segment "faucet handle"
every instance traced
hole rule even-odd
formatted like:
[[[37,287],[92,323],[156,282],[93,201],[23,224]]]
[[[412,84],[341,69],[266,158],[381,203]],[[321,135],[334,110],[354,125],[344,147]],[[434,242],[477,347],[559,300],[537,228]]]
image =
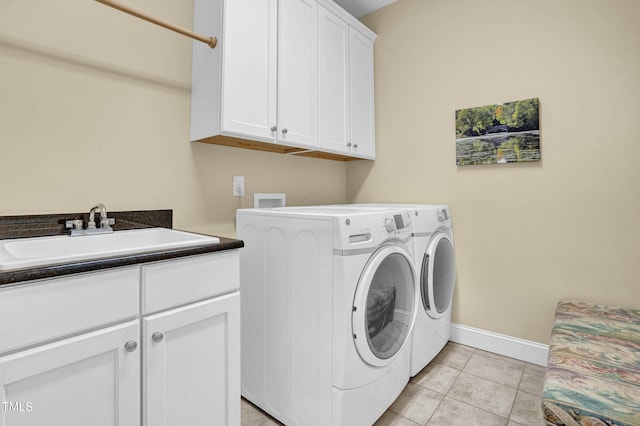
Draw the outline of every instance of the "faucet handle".
[[[114,225],[115,223],[115,218],[114,218],[104,217],[106,218],[101,218],[99,228],[101,229],[112,230],[111,225]]]
[[[75,220],[67,220],[65,223],[65,228],[68,229],[82,229],[83,227],[83,220],[81,219],[77,219]]]

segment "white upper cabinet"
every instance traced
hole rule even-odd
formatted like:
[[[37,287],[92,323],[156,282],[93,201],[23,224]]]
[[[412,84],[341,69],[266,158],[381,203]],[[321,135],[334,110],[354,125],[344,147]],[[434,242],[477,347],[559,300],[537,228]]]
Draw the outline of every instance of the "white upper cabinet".
[[[253,137],[264,140],[275,140],[275,133],[271,129],[276,123],[276,84],[277,50],[277,0],[234,0],[226,2],[224,11],[225,19],[225,30],[222,40],[223,61],[222,84],[222,103],[221,107],[222,121],[221,132],[226,134]],[[205,49],[212,50],[205,45]],[[214,51],[207,51],[209,55]]]
[[[203,43],[193,42],[191,113],[191,140],[278,152],[337,159],[374,158],[373,116],[367,115],[373,112],[373,42],[376,35],[330,0],[194,0],[194,31],[215,35],[219,38],[218,48],[212,49]],[[366,110],[353,115],[353,109],[364,105]],[[365,87],[372,93],[362,94]],[[364,40],[351,40],[358,36]],[[352,58],[351,49],[357,51]],[[360,52],[367,47],[370,52]]]
[[[375,143],[374,116],[375,112],[374,99],[373,48],[373,41],[351,27],[349,31],[350,75],[350,132],[352,146],[356,155],[371,159],[375,158]]]
[[[277,139],[292,145],[307,147],[317,147],[318,143],[317,132],[318,87],[317,52],[317,14],[318,6],[315,0],[279,0],[278,17],[278,92],[277,110],[278,114],[277,133]]]
[[[375,159],[373,60],[373,40],[348,24],[342,19],[321,5],[319,15],[319,144],[320,148],[331,152],[342,153],[355,157],[371,159]]]
[[[325,8],[320,6],[319,15],[319,141],[320,148],[341,152],[348,153],[350,140],[349,129],[349,58],[348,54],[349,42],[349,27],[346,22]]]

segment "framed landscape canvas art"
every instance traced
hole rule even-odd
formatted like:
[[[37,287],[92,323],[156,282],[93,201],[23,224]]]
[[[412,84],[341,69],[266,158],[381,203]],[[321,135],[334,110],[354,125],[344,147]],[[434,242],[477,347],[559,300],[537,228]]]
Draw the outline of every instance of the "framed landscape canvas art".
[[[484,164],[501,164],[540,161],[539,110],[539,98],[534,98],[517,101],[471,108],[456,110],[456,162],[457,166]]]

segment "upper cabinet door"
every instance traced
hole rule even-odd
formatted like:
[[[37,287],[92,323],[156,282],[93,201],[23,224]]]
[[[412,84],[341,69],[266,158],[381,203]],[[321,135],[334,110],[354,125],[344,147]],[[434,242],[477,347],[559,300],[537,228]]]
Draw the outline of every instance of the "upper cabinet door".
[[[315,0],[280,0],[278,14],[278,127],[278,139],[289,145],[308,147],[317,147],[318,143],[317,133],[318,113],[317,26],[317,16],[318,6]]]
[[[222,132],[232,135],[252,136],[260,140],[275,140],[275,132],[271,130],[276,124],[276,109],[277,25],[277,0],[235,0],[225,2],[224,37],[221,44],[223,51],[222,94]]]
[[[375,109],[374,104],[373,41],[353,28],[349,28],[350,77],[350,107],[351,129],[351,142],[353,146],[353,153],[358,156],[371,159],[375,158],[375,140],[374,119]]]
[[[349,36],[349,28],[347,23],[323,7],[319,7],[319,38],[318,42],[319,50],[319,147],[334,151],[348,153],[350,145],[349,124],[349,60],[348,56]]]

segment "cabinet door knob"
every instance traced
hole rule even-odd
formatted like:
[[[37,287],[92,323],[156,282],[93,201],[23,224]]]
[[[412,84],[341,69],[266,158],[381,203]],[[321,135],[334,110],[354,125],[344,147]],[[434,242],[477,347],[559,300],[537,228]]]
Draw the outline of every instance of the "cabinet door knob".
[[[288,130],[287,128],[283,128],[282,131],[283,134],[285,134],[289,131]]]
[[[127,352],[134,352],[137,348],[138,345],[137,342],[133,341],[127,341],[124,346],[124,347]]]
[[[272,126],[270,130],[273,132],[276,132],[277,130],[277,126]]]
[[[354,148],[358,148],[358,144],[354,144],[353,146]]]
[[[347,142],[346,146],[349,147],[353,146],[352,145],[352,143],[351,142]]]
[[[159,332],[154,332],[152,335],[152,339],[155,343],[159,343],[163,340],[164,336],[163,333]]]

